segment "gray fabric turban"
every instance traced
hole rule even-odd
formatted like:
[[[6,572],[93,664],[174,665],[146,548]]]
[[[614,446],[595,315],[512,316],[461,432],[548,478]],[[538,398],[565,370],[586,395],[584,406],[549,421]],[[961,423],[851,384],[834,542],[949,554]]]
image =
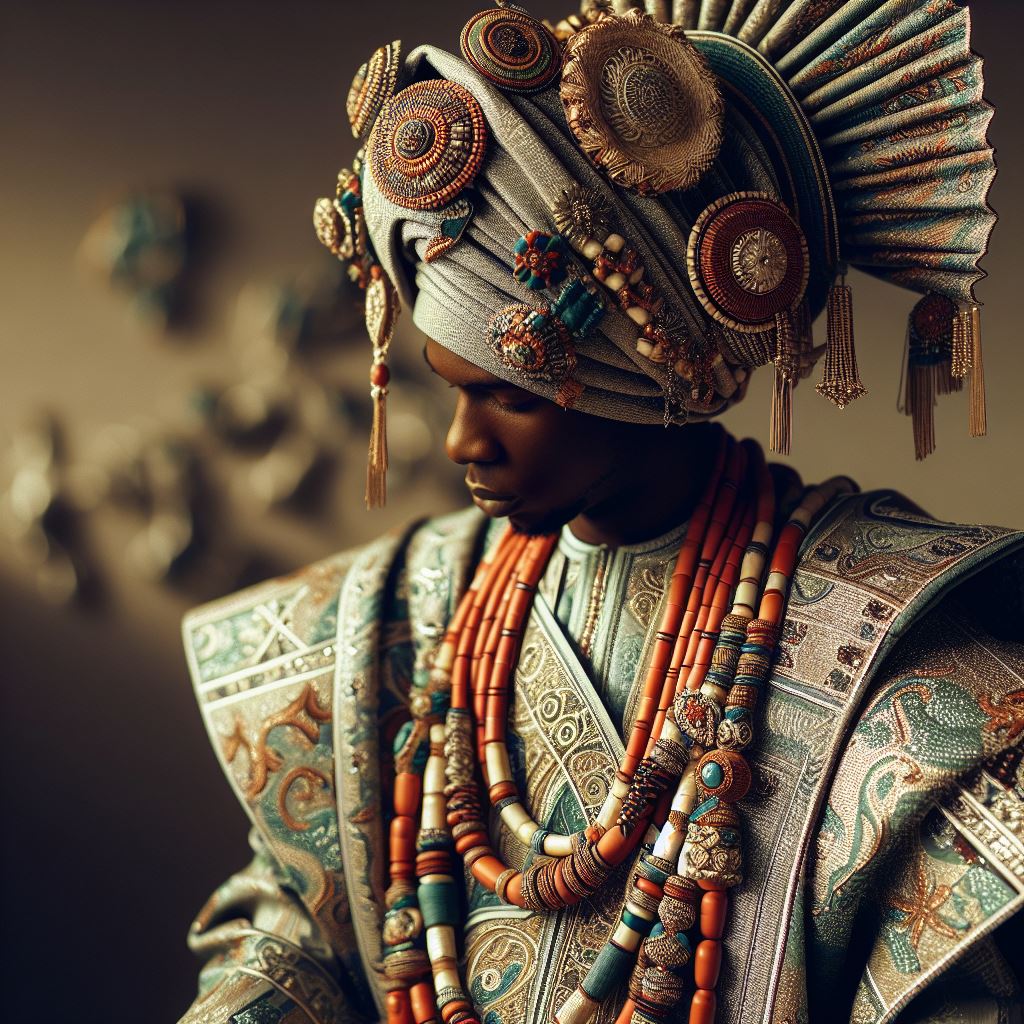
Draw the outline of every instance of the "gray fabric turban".
[[[511,272],[513,248],[518,239],[533,229],[556,233],[552,209],[566,190],[577,184],[609,201],[620,232],[642,257],[646,275],[697,337],[712,331],[712,320],[700,309],[686,275],[688,232],[697,216],[716,197],[739,190],[779,192],[772,166],[750,127],[736,110],[728,113],[720,158],[696,188],[666,197],[643,197],[615,187],[587,161],[569,130],[556,87],[528,97],[504,93],[464,61],[432,46],[421,46],[409,56],[403,82],[438,77],[466,86],[484,110],[489,136],[487,157],[472,186],[473,216],[460,241],[437,260],[424,262],[425,245],[437,234],[444,211],[416,211],[396,205],[381,193],[371,173],[363,174],[363,203],[368,233],[377,256],[419,328],[443,346],[496,375],[553,400],[556,384],[542,379],[524,380],[499,361],[490,342],[490,322],[497,312],[513,303],[537,304],[538,295],[518,282]],[[631,422],[662,423],[665,413],[666,368],[636,353],[637,325],[610,302],[596,330],[576,345],[576,377],[585,388],[573,407],[587,413]]]

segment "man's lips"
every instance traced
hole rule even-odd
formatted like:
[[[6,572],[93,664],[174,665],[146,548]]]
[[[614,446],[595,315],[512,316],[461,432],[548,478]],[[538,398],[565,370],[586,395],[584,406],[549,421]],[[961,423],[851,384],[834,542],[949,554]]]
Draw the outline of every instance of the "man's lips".
[[[469,489],[474,503],[489,515],[496,517],[508,515],[518,504],[518,499],[515,495],[499,493],[474,484],[468,484]]]
[[[472,497],[488,501],[511,501],[515,499],[514,495],[496,492],[477,485],[469,484],[468,486]]]

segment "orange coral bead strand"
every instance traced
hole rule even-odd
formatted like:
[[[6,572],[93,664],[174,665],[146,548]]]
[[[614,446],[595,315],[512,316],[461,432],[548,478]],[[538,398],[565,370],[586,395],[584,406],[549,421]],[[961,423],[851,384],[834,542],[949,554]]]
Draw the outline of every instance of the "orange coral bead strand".
[[[665,717],[675,695],[685,682],[689,664],[696,655],[701,635],[708,631],[708,616],[714,604],[714,596],[721,587],[720,575],[728,564],[730,552],[735,546],[735,534],[742,527],[745,492],[739,501],[734,502],[731,519],[726,530],[720,537],[716,552],[705,544],[702,560],[711,566],[702,580],[695,579],[687,612],[673,647],[672,658],[658,700],[657,712],[645,754],[649,755],[664,726]],[[717,513],[721,516],[724,506],[720,506]],[[687,619],[691,625],[687,630]]]
[[[685,688],[695,660],[702,633],[706,632],[714,598],[737,536],[744,528],[747,505],[743,499],[734,503],[729,524],[721,535],[713,563],[702,588],[700,608],[692,629],[687,634],[681,633],[673,655],[673,675],[676,679],[673,695]]]
[[[707,625],[702,629],[691,664],[681,682],[688,690],[695,691],[701,687],[711,663],[711,659],[723,621],[729,610],[729,598],[737,582],[741,555],[749,542],[754,526],[754,511],[751,505],[747,510],[735,539],[727,555],[721,577],[711,597],[706,621]]]
[[[477,632],[491,592],[500,582],[504,574],[508,572],[515,549],[515,534],[509,529],[502,541],[478,589],[467,593],[463,603],[469,605],[457,636],[457,646],[452,671],[451,687],[452,691],[451,704],[455,707],[464,707],[468,701],[468,693],[472,663],[472,653]]]
[[[483,646],[479,660],[475,663],[472,678],[473,710],[475,725],[477,756],[486,776],[485,753],[485,724],[487,709],[487,696],[488,682],[492,674],[498,645],[507,615],[509,604],[518,582],[520,569],[518,561],[496,591],[500,597]],[[519,560],[523,557],[528,539],[524,537],[524,542],[519,551]]]
[[[646,750],[665,677],[675,642],[682,624],[696,576],[699,553],[702,549],[714,501],[729,457],[736,444],[727,435],[723,435],[717,452],[715,466],[703,495],[694,510],[671,578],[665,612],[654,642],[654,648],[637,714],[621,764],[622,771],[630,780]]]
[[[811,523],[827,503],[850,486],[844,478],[835,478],[806,493],[801,502],[779,534],[769,564],[769,571],[758,609],[758,618],[776,628],[780,626],[801,543]],[[722,956],[722,945],[729,903],[728,892],[711,882],[699,881],[698,885],[705,890],[701,900],[700,927],[703,938],[696,948],[694,958],[694,977],[696,988],[690,1003],[689,1024],[713,1024],[717,1007],[716,987],[720,972]],[[766,510],[763,506],[759,510],[759,519]]]

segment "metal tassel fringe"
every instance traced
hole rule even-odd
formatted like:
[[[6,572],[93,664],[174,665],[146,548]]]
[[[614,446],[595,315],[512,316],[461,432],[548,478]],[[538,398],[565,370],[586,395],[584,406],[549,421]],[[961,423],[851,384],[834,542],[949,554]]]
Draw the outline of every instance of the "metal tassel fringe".
[[[386,400],[390,375],[387,364],[388,350],[400,308],[396,290],[379,265],[371,267],[364,307],[367,331],[373,345],[373,358],[370,374],[370,391],[373,404],[373,416],[369,447],[365,498],[366,508],[371,509],[383,507],[386,501],[386,477],[388,466],[388,453],[386,423]]]
[[[970,374],[973,364],[971,309],[960,309],[953,323],[952,350],[950,372],[953,379],[961,382]]]
[[[852,290],[845,282],[845,273],[841,273],[839,280],[833,284],[828,297],[827,316],[827,346],[822,380],[816,387],[816,391],[841,409],[866,392],[859,375],[855,349],[852,297]]]
[[[948,379],[948,372],[943,364],[929,363],[925,364],[913,362],[908,356],[904,405],[906,413],[912,418],[915,452],[915,458],[921,461],[935,450],[934,408],[936,403],[936,395],[940,378]]]
[[[969,436],[976,437],[987,435],[987,409],[980,327],[980,308],[974,304],[970,311],[972,363],[969,398],[970,407],[969,418]]]
[[[386,406],[387,386],[372,385],[371,394],[373,405],[373,417],[369,445],[365,499],[366,507],[370,510],[383,507],[386,502],[386,481],[388,465],[388,455],[386,421]]]
[[[792,429],[792,396],[794,381],[796,356],[794,327],[791,313],[787,311],[776,315],[775,366],[769,436],[769,450],[774,453],[788,455],[791,449]]]
[[[935,449],[934,409],[938,395],[961,389],[970,348],[970,361],[973,365],[973,348],[969,344],[967,321],[958,307],[949,297],[931,291],[916,303],[909,316],[904,380],[903,411],[912,418],[916,459],[922,460]]]

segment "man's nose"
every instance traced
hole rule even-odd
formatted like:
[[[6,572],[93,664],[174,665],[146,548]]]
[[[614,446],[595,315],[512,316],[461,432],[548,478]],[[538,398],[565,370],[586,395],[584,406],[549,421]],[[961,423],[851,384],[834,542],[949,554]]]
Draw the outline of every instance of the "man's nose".
[[[461,393],[457,401],[455,411],[446,437],[445,448],[447,457],[457,464],[484,463],[495,461],[500,453],[500,446],[486,426],[486,418],[480,415],[480,411],[471,396]]]

